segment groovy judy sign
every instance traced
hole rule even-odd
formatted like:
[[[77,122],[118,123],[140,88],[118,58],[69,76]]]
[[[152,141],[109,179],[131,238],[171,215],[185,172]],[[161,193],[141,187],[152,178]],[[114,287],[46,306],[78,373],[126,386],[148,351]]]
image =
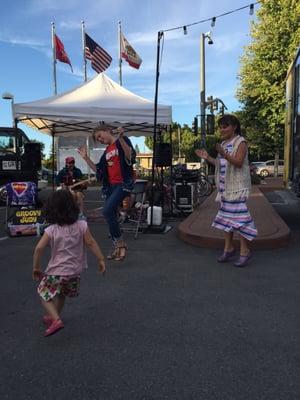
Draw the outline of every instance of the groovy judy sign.
[[[14,216],[13,217],[13,224],[32,224],[41,223],[43,222],[41,218],[42,212],[39,208],[34,210],[22,210],[16,211]]]
[[[44,219],[42,215],[42,210],[38,209],[28,209],[26,210],[19,210],[15,211],[8,224],[8,233],[12,236],[40,235],[42,230],[41,227],[46,227]]]

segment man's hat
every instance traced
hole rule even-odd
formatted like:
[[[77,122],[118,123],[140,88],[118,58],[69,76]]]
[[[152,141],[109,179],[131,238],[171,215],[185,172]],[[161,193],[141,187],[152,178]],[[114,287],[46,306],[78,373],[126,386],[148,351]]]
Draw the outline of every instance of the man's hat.
[[[75,164],[75,158],[71,156],[67,157],[66,157],[65,161],[66,163],[70,163],[74,162]]]

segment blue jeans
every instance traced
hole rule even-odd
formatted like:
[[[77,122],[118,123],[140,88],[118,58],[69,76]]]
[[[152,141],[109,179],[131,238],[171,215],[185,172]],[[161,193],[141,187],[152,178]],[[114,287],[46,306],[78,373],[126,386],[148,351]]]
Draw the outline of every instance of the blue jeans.
[[[126,197],[131,194],[127,191],[123,191],[123,184],[115,184],[110,186],[106,194],[106,199],[104,204],[103,213],[105,219],[109,227],[109,230],[112,240],[115,241],[121,238],[122,234],[120,229],[119,220],[118,210],[121,203]]]

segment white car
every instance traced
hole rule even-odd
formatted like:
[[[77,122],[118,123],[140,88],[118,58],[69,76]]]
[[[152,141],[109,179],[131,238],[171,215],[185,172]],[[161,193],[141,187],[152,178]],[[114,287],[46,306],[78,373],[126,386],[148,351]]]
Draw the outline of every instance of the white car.
[[[38,182],[38,190],[40,190],[44,189],[48,187],[48,180],[43,179],[39,179]]]
[[[255,173],[260,176],[264,178],[269,176],[274,175],[275,169],[275,160],[267,160],[269,161],[253,162],[249,165],[255,168]],[[284,160],[279,160],[278,163],[278,175],[283,175],[284,171]]]

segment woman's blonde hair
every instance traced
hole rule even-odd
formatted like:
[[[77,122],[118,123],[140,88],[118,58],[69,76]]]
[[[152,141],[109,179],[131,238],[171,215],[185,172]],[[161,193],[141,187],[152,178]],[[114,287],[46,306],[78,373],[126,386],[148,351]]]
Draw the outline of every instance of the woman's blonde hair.
[[[99,125],[95,127],[92,132],[92,136],[95,141],[95,136],[97,132],[102,131],[108,132],[113,135],[113,131],[112,128],[109,127],[104,125]]]

